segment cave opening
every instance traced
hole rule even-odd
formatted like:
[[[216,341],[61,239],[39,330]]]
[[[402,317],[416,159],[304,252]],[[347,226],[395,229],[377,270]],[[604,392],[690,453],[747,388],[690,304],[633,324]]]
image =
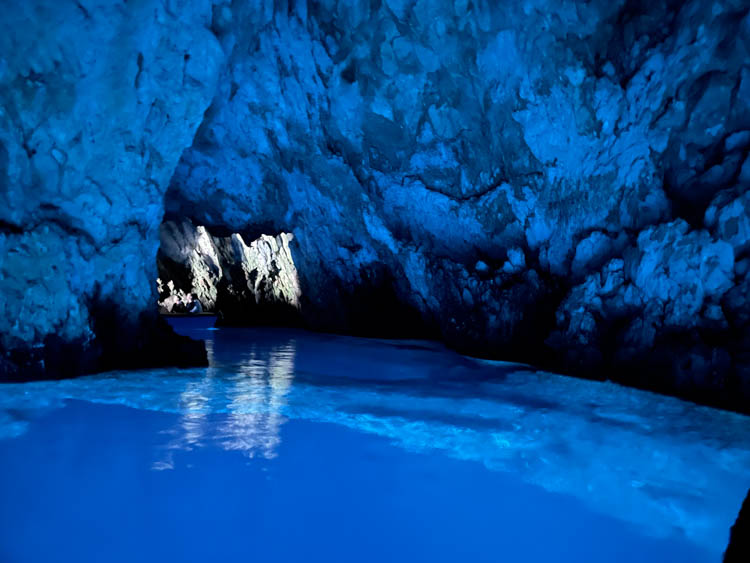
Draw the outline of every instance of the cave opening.
[[[398,276],[394,275],[386,265],[377,263],[352,272],[352,281],[347,283],[335,278],[317,262],[306,261],[292,231],[276,231],[268,226],[247,228],[242,232],[234,232],[223,226],[205,226],[190,218],[169,216],[160,226],[160,244],[156,259],[157,308],[162,316],[187,316],[199,314],[214,319],[217,326],[244,326],[304,328],[315,331],[379,338],[422,338],[439,340],[441,335],[434,319],[429,318],[404,299]],[[190,310],[195,300],[200,304],[199,312]]]
[[[167,315],[196,314],[215,315],[219,324],[236,325],[300,326],[301,292],[299,278],[290,247],[294,237],[292,233],[262,234],[256,238],[248,240],[240,233],[229,233],[195,224],[188,218],[177,220],[167,220],[160,226],[160,245],[157,257],[157,283],[159,313]],[[193,304],[193,300],[201,304],[197,309]]]

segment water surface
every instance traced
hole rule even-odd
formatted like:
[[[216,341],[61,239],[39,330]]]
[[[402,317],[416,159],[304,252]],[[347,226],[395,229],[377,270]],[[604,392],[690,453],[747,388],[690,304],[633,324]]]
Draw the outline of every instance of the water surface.
[[[433,343],[359,339],[286,330],[234,329],[209,330],[183,325],[182,330],[207,339],[210,368],[113,372],[66,381],[0,385],[0,561],[402,561],[577,561],[720,561],[732,522],[750,483],[750,422],[749,418],[631,389],[538,372],[522,366],[467,359]]]

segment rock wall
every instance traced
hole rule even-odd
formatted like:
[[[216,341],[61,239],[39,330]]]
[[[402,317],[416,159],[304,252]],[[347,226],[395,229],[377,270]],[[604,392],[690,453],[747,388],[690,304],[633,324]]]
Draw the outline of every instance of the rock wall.
[[[174,305],[188,293],[196,294],[206,311],[218,313],[219,323],[230,324],[296,325],[300,323],[299,309],[301,292],[289,245],[294,237],[286,232],[275,236],[264,235],[247,245],[240,234],[223,237],[212,236],[205,228],[184,220],[179,223],[168,221],[161,226],[161,246],[157,256],[159,297],[159,307],[165,312],[173,312]]]
[[[82,0],[77,2],[2,0],[0,24],[0,290],[0,379],[60,376],[116,366],[205,361],[205,352],[186,343],[156,322],[154,280],[165,189],[184,148],[189,146],[215,91],[223,54],[217,38],[208,30],[212,17],[212,2]]]
[[[746,410],[750,404],[748,286],[750,147],[750,19],[746,2],[531,1],[503,2],[327,2],[247,9],[237,3],[221,12],[217,33],[229,55],[217,93],[191,148],[184,153],[167,194],[167,215],[243,233],[290,231],[296,236],[291,250],[300,275],[303,316],[314,327],[357,332],[357,319],[423,330],[466,352],[544,364],[566,372],[619,381]],[[388,310],[390,319],[377,319],[377,310]]]
[[[339,331],[436,335],[463,351],[542,364],[564,372],[607,378],[743,410],[750,410],[750,311],[748,187],[750,183],[750,18],[746,1],[522,0],[505,2],[417,0],[170,2],[33,2],[12,9],[2,24],[0,163],[2,191],[4,350],[45,345],[46,336],[59,335],[63,342],[97,340],[91,311],[98,302],[128,303],[126,316],[153,309],[158,226],[164,209],[168,220],[189,219],[219,237],[236,232],[246,241],[267,233],[292,232],[291,253],[299,274],[301,315],[310,327]]]

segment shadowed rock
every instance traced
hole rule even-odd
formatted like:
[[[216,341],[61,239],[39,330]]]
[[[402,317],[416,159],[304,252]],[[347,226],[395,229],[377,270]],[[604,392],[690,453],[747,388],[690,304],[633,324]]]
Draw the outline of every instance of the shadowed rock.
[[[735,523],[731,528],[729,545],[724,555],[724,563],[743,563],[750,560],[750,491],[749,491]]]
[[[164,194],[182,150],[189,145],[215,90],[222,53],[216,37],[207,29],[212,13],[211,2],[195,2],[175,10],[159,0],[127,3],[87,2],[85,10],[80,3],[35,0],[28,2],[2,1],[0,31],[0,216],[0,349],[3,377],[58,377],[108,367],[206,360],[202,352],[175,353],[175,344],[182,341],[157,324],[154,306],[158,231],[162,219]],[[109,324],[111,314],[117,334],[103,337],[99,329]]]

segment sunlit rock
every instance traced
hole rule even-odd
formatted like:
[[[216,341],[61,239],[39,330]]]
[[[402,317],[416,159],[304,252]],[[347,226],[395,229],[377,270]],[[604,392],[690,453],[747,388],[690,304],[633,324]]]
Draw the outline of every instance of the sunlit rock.
[[[298,277],[289,246],[294,237],[286,232],[275,236],[263,235],[247,245],[240,234],[223,237],[211,236],[203,226],[193,226],[188,220],[178,224],[166,221],[161,228],[161,244],[158,257],[160,306],[165,312],[177,312],[187,293],[195,294],[202,303],[204,310],[216,312],[223,323],[264,324],[295,324],[299,322],[300,292]]]

